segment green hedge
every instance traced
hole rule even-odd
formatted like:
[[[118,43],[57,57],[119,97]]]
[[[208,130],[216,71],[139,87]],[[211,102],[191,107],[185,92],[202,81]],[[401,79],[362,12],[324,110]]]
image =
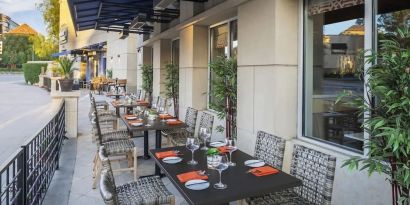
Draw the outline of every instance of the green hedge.
[[[34,84],[39,82],[39,76],[41,72],[41,67],[45,67],[44,68],[45,71],[47,67],[47,64],[29,63],[25,63],[24,65],[23,63],[23,68],[24,76],[26,83]]]

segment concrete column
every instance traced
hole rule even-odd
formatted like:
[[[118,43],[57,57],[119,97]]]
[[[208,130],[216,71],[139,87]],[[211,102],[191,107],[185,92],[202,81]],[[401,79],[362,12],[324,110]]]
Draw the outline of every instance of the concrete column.
[[[50,77],[51,80],[49,81],[51,81],[50,90],[51,95],[57,92],[57,88],[56,90],[58,82],[57,81],[62,78],[60,77]]]
[[[296,137],[297,123],[297,82],[298,55],[298,4],[299,0],[259,0],[257,1],[250,1],[238,7],[238,40],[239,44],[238,51],[238,112],[237,116],[238,136],[238,142],[240,149],[253,154],[257,131],[262,130],[286,139],[290,139]]]
[[[137,87],[137,35],[131,35],[125,39],[111,38],[107,40],[107,69],[112,68],[113,72],[113,78],[123,79],[127,79],[127,88],[129,92],[135,92]]]
[[[78,100],[81,94],[80,91],[62,92],[58,91],[51,94],[51,97],[55,100],[59,100],[64,99],[65,103],[65,117],[66,135],[67,137],[76,138],[78,135]]]
[[[165,69],[165,65],[171,62],[171,40],[169,39],[161,39],[154,42],[153,47],[153,53],[152,51],[153,57],[153,96],[164,96],[165,87],[164,84],[165,74],[166,70]]]
[[[191,25],[180,31],[180,56],[179,63],[180,61],[179,84],[179,96],[180,100],[179,111],[179,115],[183,120],[187,107],[192,107],[201,110],[206,108],[207,103],[208,69],[208,27],[204,26]]]

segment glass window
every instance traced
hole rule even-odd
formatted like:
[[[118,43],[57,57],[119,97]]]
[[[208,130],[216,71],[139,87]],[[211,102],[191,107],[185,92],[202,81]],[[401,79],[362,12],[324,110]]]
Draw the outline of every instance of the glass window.
[[[172,41],[172,63],[175,65],[179,65],[179,39]]]
[[[344,102],[335,104],[336,97],[343,89],[363,96],[364,88],[364,83],[359,73],[360,62],[357,61],[357,57],[360,51],[364,49],[364,1],[348,0],[308,0],[306,5],[305,30],[304,101],[304,117],[303,130],[304,136],[351,149],[361,151],[363,150],[364,134],[363,130],[361,126],[363,119],[357,116],[358,108],[349,106]]]
[[[410,0],[378,0],[378,12],[376,18],[377,29],[377,33],[378,45],[380,42],[380,40],[386,39],[390,36],[394,34],[398,27],[402,27],[405,25],[410,25]]]
[[[210,46],[210,61],[212,61],[218,57],[218,56],[231,57],[237,58],[238,46],[238,27],[237,20],[234,20],[227,23],[222,24],[211,28],[210,31],[210,39],[211,37]],[[210,104],[214,101],[211,92],[212,94],[213,87],[211,82],[216,78],[211,70],[210,72],[209,91],[210,95],[209,100]]]

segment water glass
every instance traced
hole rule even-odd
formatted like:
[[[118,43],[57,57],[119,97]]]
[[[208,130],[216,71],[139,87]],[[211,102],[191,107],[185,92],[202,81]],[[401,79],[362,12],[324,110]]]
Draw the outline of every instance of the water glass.
[[[190,165],[197,165],[198,163],[198,162],[194,160],[194,151],[198,149],[199,149],[200,146],[199,143],[198,139],[194,138],[187,138],[186,145],[187,149],[191,151],[192,153],[192,160],[187,162]]]
[[[228,164],[228,160],[226,155],[219,155],[216,163],[215,164],[214,169],[216,169],[219,173],[219,182],[215,184],[214,183],[214,188],[217,189],[226,189],[227,187],[227,185],[222,183],[222,171],[226,170],[229,166]]]
[[[227,139],[226,141],[227,143],[226,148],[229,152],[230,156],[230,159],[228,163],[229,166],[236,166],[236,163],[232,162],[232,153],[237,150],[237,144],[235,139]]]
[[[165,109],[164,107],[159,107],[158,110],[159,108],[159,113],[162,114],[166,114]],[[161,122],[165,122],[166,121],[165,117],[162,117]]]
[[[204,146],[200,149],[206,151],[208,150],[208,148],[206,144],[209,140],[209,139],[211,136],[210,130],[209,128],[201,127],[199,131],[199,134],[204,143]]]

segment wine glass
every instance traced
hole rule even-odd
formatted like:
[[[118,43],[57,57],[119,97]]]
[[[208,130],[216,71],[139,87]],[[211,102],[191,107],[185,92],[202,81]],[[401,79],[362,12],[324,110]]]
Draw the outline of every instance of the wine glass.
[[[204,146],[200,149],[206,151],[208,150],[207,144],[206,144],[208,141],[211,135],[210,132],[209,128],[201,127],[199,131],[199,134],[201,138],[202,138],[204,142]]]
[[[219,182],[215,184],[214,183],[214,188],[217,189],[226,189],[227,187],[227,185],[222,183],[222,171],[226,170],[229,166],[228,165],[228,160],[226,155],[219,155],[217,160],[214,164],[215,167],[214,167],[219,173]]]
[[[160,117],[162,114],[161,121],[161,122],[165,122],[166,121],[165,116],[165,112],[166,114],[165,109],[164,107],[159,107],[158,110],[159,110],[159,114],[161,114]]]
[[[237,144],[235,139],[227,139],[226,141],[227,143],[226,148],[229,152],[230,156],[230,159],[228,163],[229,166],[236,166],[236,163],[232,162],[232,153],[237,150]]]
[[[198,162],[194,160],[194,151],[198,149],[199,149],[199,143],[198,139],[194,138],[187,138],[186,145],[187,149],[191,151],[192,153],[192,160],[187,162],[190,165],[194,165],[198,164]]]

